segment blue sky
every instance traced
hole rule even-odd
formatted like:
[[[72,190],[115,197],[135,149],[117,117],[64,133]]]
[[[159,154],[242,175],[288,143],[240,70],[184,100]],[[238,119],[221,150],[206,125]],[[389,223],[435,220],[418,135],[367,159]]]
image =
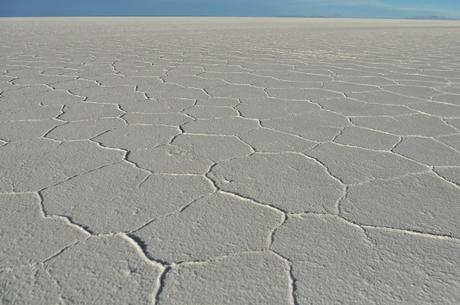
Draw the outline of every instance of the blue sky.
[[[360,17],[383,18],[405,18],[435,16],[453,18],[460,18],[460,0],[0,0],[0,16],[151,16],[238,16],[291,16]]]

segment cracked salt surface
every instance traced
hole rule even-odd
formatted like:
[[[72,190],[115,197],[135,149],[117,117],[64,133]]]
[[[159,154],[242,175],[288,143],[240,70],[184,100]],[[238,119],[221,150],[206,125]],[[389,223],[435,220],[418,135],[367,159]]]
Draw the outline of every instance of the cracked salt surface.
[[[460,72],[459,55],[460,23],[427,21],[310,20],[306,19],[183,18],[87,19],[0,19],[2,43],[0,47],[0,304],[147,304],[154,305],[259,304],[460,304]]]

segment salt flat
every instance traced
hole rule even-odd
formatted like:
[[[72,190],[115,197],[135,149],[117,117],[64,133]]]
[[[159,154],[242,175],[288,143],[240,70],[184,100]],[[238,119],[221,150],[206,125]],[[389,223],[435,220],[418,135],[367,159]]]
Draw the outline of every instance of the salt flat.
[[[22,19],[0,19],[0,304],[55,304],[256,305],[357,304],[460,304],[460,21],[434,21],[213,18],[76,18]]]

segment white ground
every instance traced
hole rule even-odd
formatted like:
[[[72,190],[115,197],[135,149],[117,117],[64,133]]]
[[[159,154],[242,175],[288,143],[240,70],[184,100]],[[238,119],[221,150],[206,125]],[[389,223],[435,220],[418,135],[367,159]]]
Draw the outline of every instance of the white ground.
[[[181,18],[135,19],[78,19],[0,19],[0,92],[0,304],[38,304],[275,305],[342,304],[460,304],[460,22],[263,19],[199,19]]]

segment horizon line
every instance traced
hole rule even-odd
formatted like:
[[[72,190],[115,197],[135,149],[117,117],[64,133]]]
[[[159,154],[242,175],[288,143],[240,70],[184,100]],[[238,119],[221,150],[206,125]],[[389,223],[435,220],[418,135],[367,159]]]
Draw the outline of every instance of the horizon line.
[[[310,18],[315,19],[361,19],[384,20],[424,20],[447,21],[459,21],[460,18],[440,16],[419,16],[397,17],[381,17],[359,16],[327,16],[287,15],[217,15],[0,15],[0,18],[85,18],[83,17],[92,18],[100,18],[123,17],[151,17],[155,18],[168,17],[206,18],[212,17],[217,18],[304,18],[306,19]]]

